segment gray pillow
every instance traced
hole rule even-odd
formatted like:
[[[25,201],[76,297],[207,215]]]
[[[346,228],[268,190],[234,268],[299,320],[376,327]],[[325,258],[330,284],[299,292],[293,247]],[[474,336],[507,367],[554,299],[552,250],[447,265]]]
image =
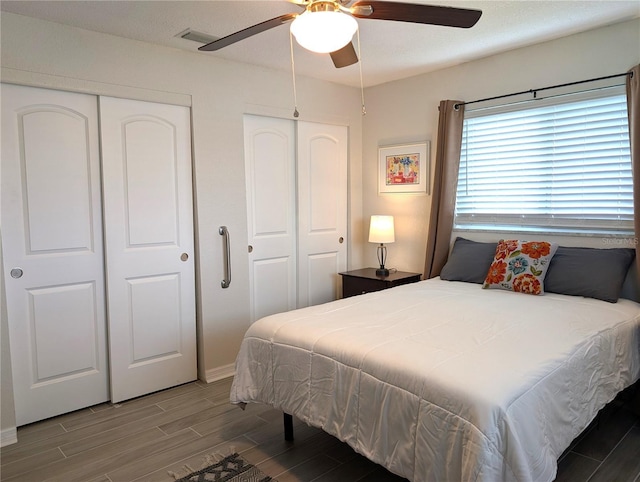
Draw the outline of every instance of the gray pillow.
[[[477,242],[457,237],[446,264],[442,269],[439,277],[444,280],[455,281],[461,281],[482,284],[486,277],[494,257],[497,243],[491,243]]]
[[[631,263],[635,256],[635,250],[628,248],[599,249],[595,248],[567,247],[560,246],[551,261],[545,280],[545,292],[587,297],[598,299],[614,303],[619,299],[622,287]]]
[[[628,299],[640,303],[640,286],[638,280],[638,273],[637,266],[636,262],[632,262],[622,287],[620,295],[620,298]]]

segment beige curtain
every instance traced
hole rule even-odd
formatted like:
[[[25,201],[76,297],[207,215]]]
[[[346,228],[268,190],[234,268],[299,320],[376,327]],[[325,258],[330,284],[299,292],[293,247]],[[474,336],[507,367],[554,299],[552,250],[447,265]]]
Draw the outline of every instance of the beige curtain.
[[[460,105],[462,101],[446,100],[440,102],[438,132],[436,155],[434,170],[434,184],[428,230],[424,278],[428,279],[438,276],[447,260],[452,232],[461,146],[464,115],[464,105]],[[458,103],[458,108],[454,107]]]
[[[638,244],[638,238],[640,235],[640,65],[637,65],[631,69],[626,81],[630,143],[634,190],[634,223],[636,243],[636,265],[640,276],[640,247]]]

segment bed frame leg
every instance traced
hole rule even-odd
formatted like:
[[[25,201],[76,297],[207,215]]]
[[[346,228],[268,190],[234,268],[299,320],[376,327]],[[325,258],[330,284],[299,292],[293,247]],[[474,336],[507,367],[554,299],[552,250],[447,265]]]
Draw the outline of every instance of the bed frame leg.
[[[292,415],[285,413],[283,413],[284,429],[284,436],[286,441],[292,441],[294,440],[293,429],[293,419]]]

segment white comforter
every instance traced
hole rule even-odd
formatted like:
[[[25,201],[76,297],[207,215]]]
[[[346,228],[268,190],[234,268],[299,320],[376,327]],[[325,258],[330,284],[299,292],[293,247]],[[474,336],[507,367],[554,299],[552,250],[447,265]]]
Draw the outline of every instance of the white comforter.
[[[375,462],[413,481],[553,481],[558,457],[614,395],[640,377],[640,305],[624,299],[615,304],[590,299],[551,294],[536,296],[496,290],[482,290],[480,285],[434,279],[267,317],[251,325],[240,348],[230,400],[235,403],[258,402],[269,404],[327,431]]]

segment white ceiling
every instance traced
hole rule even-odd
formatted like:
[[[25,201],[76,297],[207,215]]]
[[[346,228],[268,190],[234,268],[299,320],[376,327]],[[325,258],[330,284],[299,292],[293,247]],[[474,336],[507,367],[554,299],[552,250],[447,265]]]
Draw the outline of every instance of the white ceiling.
[[[379,20],[359,19],[363,80],[366,87],[431,71],[520,47],[635,18],[640,17],[640,0],[623,1],[587,0],[530,0],[508,1],[486,0],[406,0],[411,3],[425,3],[483,10],[482,16],[474,28],[464,29]],[[268,0],[255,1],[185,0],[158,1],[148,0],[133,1],[125,0],[20,1],[1,0],[0,10],[109,34],[191,51],[203,58],[218,57],[290,71],[291,66],[288,25],[282,25],[215,52],[197,52],[199,44],[175,36],[189,29],[220,37],[282,14],[301,11],[300,7],[288,1]],[[328,55],[313,54],[295,44],[294,50],[296,75],[304,75],[352,86],[360,86],[359,64],[336,70]]]

